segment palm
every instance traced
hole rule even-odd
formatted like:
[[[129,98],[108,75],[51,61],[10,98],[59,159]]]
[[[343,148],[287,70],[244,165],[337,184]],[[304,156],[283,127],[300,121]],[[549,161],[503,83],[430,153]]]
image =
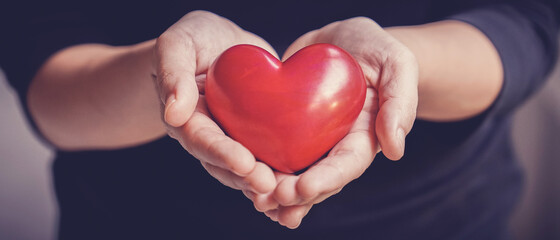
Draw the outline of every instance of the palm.
[[[331,43],[344,49],[354,56],[361,66],[367,81],[368,87],[365,106],[349,133],[334,147],[326,158],[321,160],[299,176],[276,173],[278,185],[272,197],[278,204],[275,208],[271,200],[263,200],[263,206],[274,207],[265,212],[268,216],[286,226],[292,228],[296,228],[312,206],[341,191],[344,186],[361,175],[371,164],[375,155],[381,149],[387,157],[396,160],[402,156],[404,149],[404,136],[410,129],[415,118],[417,99],[417,64],[410,52],[370,19],[356,18],[331,24],[302,36],[291,45],[286,52],[284,60],[303,47],[316,43]]]

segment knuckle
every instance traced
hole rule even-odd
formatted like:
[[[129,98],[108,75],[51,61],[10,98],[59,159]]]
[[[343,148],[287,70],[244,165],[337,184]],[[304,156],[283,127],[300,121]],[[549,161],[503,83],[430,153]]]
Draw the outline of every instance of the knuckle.
[[[217,15],[208,11],[202,10],[195,10],[190,12],[185,15],[187,17],[213,17],[217,16]]]
[[[174,76],[174,73],[165,69],[162,68],[158,73],[157,77],[157,81],[156,79],[158,85],[163,86],[168,85],[172,78],[173,80]]]
[[[206,152],[211,153],[214,155],[220,155],[220,154],[222,151],[224,144],[226,144],[228,142],[224,139],[218,138],[208,144],[206,148]],[[234,166],[234,164],[229,161],[226,160],[224,155],[224,158],[221,159],[224,160],[222,163],[224,167],[228,170],[232,170]]]
[[[358,16],[345,20],[344,22],[348,24],[353,24],[351,25],[358,24],[362,25],[365,24],[373,24],[377,25],[375,21],[370,18],[363,16]]]
[[[153,80],[159,95],[160,99],[164,105],[168,95],[173,89],[172,82],[174,77],[174,73],[165,70],[161,70]]]

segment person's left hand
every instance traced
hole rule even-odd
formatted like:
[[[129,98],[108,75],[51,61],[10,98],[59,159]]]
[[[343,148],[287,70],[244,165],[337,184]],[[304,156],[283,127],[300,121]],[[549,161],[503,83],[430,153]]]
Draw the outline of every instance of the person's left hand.
[[[365,75],[368,87],[365,105],[357,120],[350,131],[330,152],[327,157],[319,161],[300,175],[287,174],[275,172],[278,185],[272,194],[259,194],[245,190],[245,195],[253,201],[257,210],[263,212],[270,218],[289,228],[297,228],[312,206],[341,191],[343,187],[360,176],[369,167],[377,153],[382,150],[385,156],[393,160],[399,160],[404,153],[404,143],[406,134],[411,130],[416,114],[418,99],[418,65],[414,56],[406,47],[386,32],[371,19],[360,17],[332,23],[322,28],[308,33],[300,37],[287,49],[284,59],[306,46],[316,43],[328,43],[336,45],[344,49],[354,56],[359,63]]]

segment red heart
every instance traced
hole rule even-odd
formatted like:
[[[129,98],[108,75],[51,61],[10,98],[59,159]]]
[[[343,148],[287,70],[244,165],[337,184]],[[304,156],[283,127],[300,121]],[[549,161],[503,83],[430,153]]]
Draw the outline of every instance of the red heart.
[[[283,63],[264,49],[250,45],[237,45],[227,50],[218,57],[208,71],[205,90],[208,107],[214,118],[228,135],[245,146],[260,160],[279,171],[291,173],[304,169],[319,159],[347,134],[362,109],[366,94],[365,80],[361,68],[352,56],[339,47],[328,44],[315,44],[302,49]]]

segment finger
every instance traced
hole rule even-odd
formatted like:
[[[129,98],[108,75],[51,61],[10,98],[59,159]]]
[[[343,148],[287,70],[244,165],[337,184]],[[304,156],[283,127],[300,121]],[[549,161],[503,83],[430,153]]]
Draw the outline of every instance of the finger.
[[[270,210],[263,213],[273,221],[277,222],[278,220],[278,216],[279,210],[277,209],[272,209],[274,210]]]
[[[313,205],[311,204],[306,205],[302,205],[283,207],[279,208],[276,214],[277,221],[282,225],[291,229],[297,229],[301,223],[303,218],[307,215]]]
[[[299,176],[291,175],[293,176],[286,176],[281,182],[280,180],[277,187],[274,192],[274,198],[280,205],[285,206],[291,206],[296,205],[302,202],[303,200],[299,195],[296,188],[298,180],[299,180]]]
[[[418,102],[418,71],[416,61],[412,55],[407,52],[396,55],[393,60],[390,60],[383,65],[381,72],[378,89],[380,107],[377,118],[376,132],[383,152],[386,157],[393,160],[398,160],[403,156],[405,145],[405,138],[412,128],[415,119]]]
[[[315,30],[307,33],[301,36],[292,43],[286,50],[282,58],[282,61],[285,61],[290,57],[296,52],[303,48],[312,44],[315,43],[314,40],[317,30]]]
[[[279,59],[279,57],[277,53],[273,47],[265,40],[259,36],[255,34],[248,31],[245,31],[246,35],[247,34],[242,43],[254,45],[263,48],[274,56]]]
[[[253,201],[255,199],[256,195],[255,193],[249,190],[244,189],[243,191],[242,189],[242,193],[250,200]]]
[[[377,142],[373,133],[366,125],[374,123],[374,115],[365,114],[361,114],[350,133],[339,142],[331,151],[328,157],[318,162],[301,175],[295,187],[300,198],[303,198],[303,203],[315,202],[320,195],[338,191],[353,180],[362,175],[372,162],[378,147]],[[283,189],[283,186],[278,186],[279,189]]]
[[[302,201],[297,194],[296,188],[295,187],[298,180],[299,176],[291,174],[275,171],[274,173],[276,178],[277,185],[272,195],[276,202],[281,205],[286,206],[296,205],[298,203]]]
[[[255,192],[263,194],[272,192],[272,191],[276,185],[276,181],[272,172],[268,167],[261,163],[257,163],[257,165],[254,170],[245,177],[241,177],[227,170],[212,165],[206,162],[201,162],[203,166],[209,173],[209,174],[215,178],[223,184],[234,189]],[[263,201],[263,198],[258,200]]]
[[[322,202],[328,198],[329,198],[334,195],[337,194],[342,191],[342,188],[339,188],[335,190],[327,193],[322,194],[313,199],[311,202],[307,203],[308,204],[317,204]]]
[[[297,190],[292,190],[297,188],[298,177],[292,177],[291,179],[278,186],[274,193],[275,193],[274,198],[279,205],[284,206],[292,206],[306,204],[316,204],[321,202],[325,200],[331,196],[336,194],[340,192],[343,188],[339,188],[329,192],[324,193],[320,193],[320,194],[312,198],[308,199],[303,199],[298,193],[297,195]],[[286,195],[280,195],[284,193]]]
[[[316,203],[315,198],[322,194],[338,191],[349,182],[359,176],[369,165],[373,160],[373,156],[380,150],[372,126],[375,126],[377,107],[377,98],[373,89],[367,88],[366,102],[362,111],[347,136],[340,141],[331,151],[328,157],[318,162],[305,172],[298,176],[286,174],[277,177],[278,185],[274,192],[275,199],[282,205],[300,205],[306,203]],[[342,165],[342,168],[338,169],[337,165]],[[353,167],[355,171],[350,171]]]
[[[265,194],[260,194],[247,190],[243,190],[244,195],[252,201],[256,210],[260,212],[267,212],[278,208],[279,204],[272,198],[272,194],[269,193]]]
[[[219,167],[214,166],[206,162],[201,162],[202,165],[210,175],[226,186],[238,190],[242,190],[246,189],[251,190],[247,183],[247,182],[242,181],[241,177],[240,177],[233,173],[223,169]]]
[[[167,31],[157,39],[154,51],[155,58],[156,84],[161,100],[164,105],[163,112],[163,116],[166,123],[174,127],[178,127],[184,124],[192,114],[196,106],[198,95],[198,89],[195,81],[196,61],[196,57],[194,47],[191,39],[181,36],[177,36],[171,31]]]
[[[178,139],[181,144],[188,152],[201,161],[206,162],[210,164],[230,171],[240,176],[247,176],[252,172],[256,165],[256,160],[249,150],[248,150],[239,143],[228,137],[224,133],[215,122],[206,115],[207,110],[204,101],[200,101],[198,108],[184,126],[181,127],[179,132],[180,136]]]
[[[260,194],[262,195],[257,195],[254,202],[254,205],[257,210],[261,212],[264,212],[272,210],[277,209],[279,206],[278,202],[272,197],[272,194],[266,194],[264,195]]]
[[[257,162],[252,172],[247,176],[242,179],[248,183],[255,192],[262,194],[266,194],[272,192],[276,186],[276,180],[273,172],[271,168],[265,164],[261,162]]]
[[[201,95],[205,95],[205,84],[207,75],[205,74],[200,74],[195,77],[195,81],[198,89],[199,94]]]

